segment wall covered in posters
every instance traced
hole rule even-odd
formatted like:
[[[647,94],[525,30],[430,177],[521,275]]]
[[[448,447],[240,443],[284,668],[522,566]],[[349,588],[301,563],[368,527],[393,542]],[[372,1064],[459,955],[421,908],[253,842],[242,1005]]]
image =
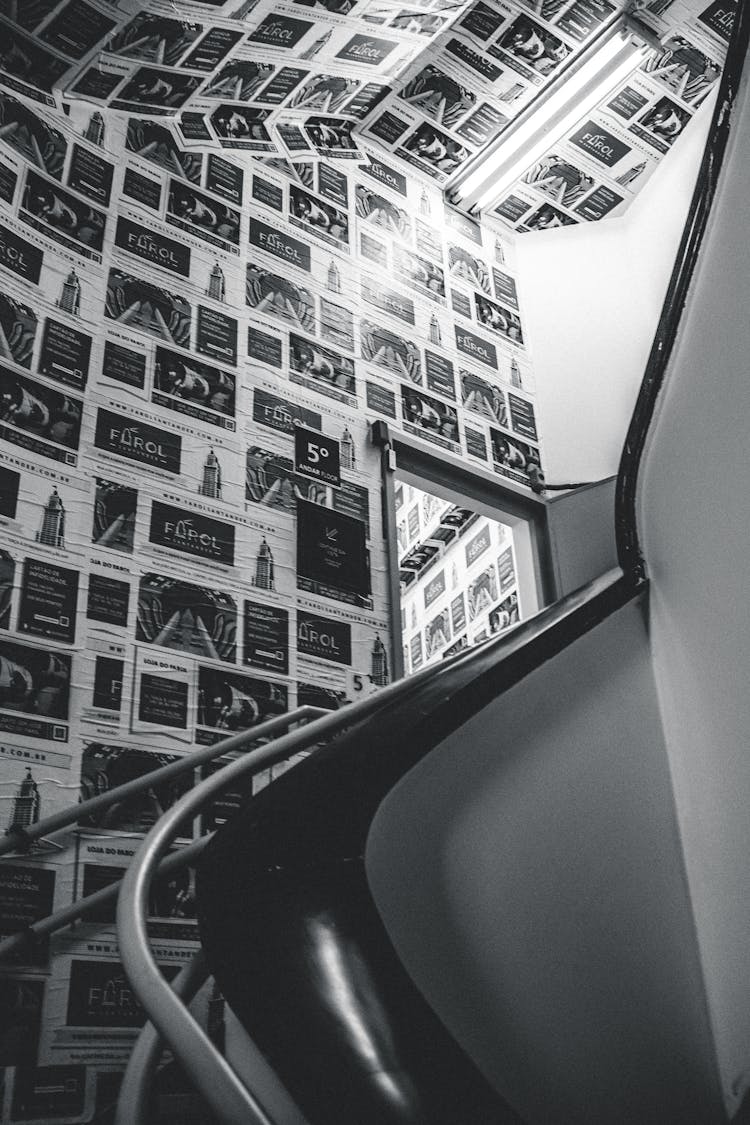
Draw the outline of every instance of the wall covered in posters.
[[[533,377],[513,266],[513,245],[444,206],[440,186],[421,180],[350,130],[385,93],[387,80],[446,22],[446,6],[410,13],[395,5],[291,7],[191,5],[188,18],[157,2],[136,12],[77,0],[3,6],[0,106],[0,812],[2,830],[27,824],[306,702],[336,708],[389,682],[392,660],[378,452],[368,444],[367,423],[380,417],[437,451],[464,458],[522,484],[541,460],[533,400]],[[143,1015],[120,966],[111,908],[0,970],[0,1049],[5,1120],[102,1120]],[[119,877],[150,824],[199,778],[194,771],[83,821],[77,831],[0,862],[0,932],[5,934]],[[172,975],[195,947],[192,878],[184,873],[153,897],[151,930],[159,962]],[[186,832],[181,844],[226,818],[242,794],[229,794]]]
[[[421,54],[395,82],[392,91],[360,127],[364,135],[375,139],[419,175],[449,187],[463,164],[504,132],[545,86],[552,82],[625,7],[634,12],[654,41],[630,75],[603,96],[601,102],[526,169],[485,214],[502,229],[523,233],[614,217],[625,211],[719,81],[736,7],[732,0],[707,5],[705,0],[641,0],[630,6],[604,0],[478,0],[437,36],[426,56]]]
[[[513,234],[495,220],[479,223],[446,206],[441,189],[461,159],[493,137],[610,9],[573,2],[558,7],[381,0],[185,0],[181,3],[95,0],[0,0],[0,831],[30,823],[305,702],[337,708],[389,682],[391,644],[378,454],[367,444],[367,423],[379,417],[436,451],[464,459],[524,488],[542,469],[533,371],[514,261]],[[102,1121],[143,1014],[121,970],[110,910],[0,969],[0,1061],[4,1120]],[[83,822],[76,832],[0,863],[0,928],[6,934],[118,877],[150,824],[199,778],[191,773]],[[154,896],[151,927],[159,962],[172,975],[196,943],[192,883],[185,874]],[[644,78],[689,115],[691,102],[668,51]],[[714,4],[697,18],[710,37],[699,48],[714,58],[726,19]],[[522,59],[525,24],[544,29],[545,64]],[[241,795],[229,795],[184,836],[221,823]],[[537,207],[547,206],[548,176],[527,185]],[[655,137],[648,99],[633,115]],[[530,202],[511,226],[529,229]]]
[[[517,624],[529,610],[520,602],[512,528],[403,482],[395,490],[401,588],[401,621],[404,667],[408,675]]]

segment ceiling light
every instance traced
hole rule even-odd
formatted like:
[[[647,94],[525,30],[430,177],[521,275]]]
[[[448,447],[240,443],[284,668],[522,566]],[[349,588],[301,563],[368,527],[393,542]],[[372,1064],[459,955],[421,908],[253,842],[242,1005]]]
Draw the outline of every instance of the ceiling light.
[[[628,25],[619,20],[607,35],[601,37],[562,74],[552,88],[545,92],[484,151],[463,172],[450,188],[449,199],[467,211],[478,211],[499,198],[503,192],[589,113],[633,71],[646,54],[643,42],[633,39]]]

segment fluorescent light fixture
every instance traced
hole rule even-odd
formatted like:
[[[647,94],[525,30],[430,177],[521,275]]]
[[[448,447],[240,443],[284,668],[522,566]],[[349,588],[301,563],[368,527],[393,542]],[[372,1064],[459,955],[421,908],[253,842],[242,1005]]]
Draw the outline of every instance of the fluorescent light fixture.
[[[644,45],[630,38],[622,23],[617,23],[613,34],[602,38],[562,75],[548,95],[532,105],[480,156],[477,164],[466,171],[465,178],[451,185],[450,199],[463,208],[472,211],[479,210],[498,199],[503,192],[580,121],[590,113],[601,100],[632,72],[644,56]]]

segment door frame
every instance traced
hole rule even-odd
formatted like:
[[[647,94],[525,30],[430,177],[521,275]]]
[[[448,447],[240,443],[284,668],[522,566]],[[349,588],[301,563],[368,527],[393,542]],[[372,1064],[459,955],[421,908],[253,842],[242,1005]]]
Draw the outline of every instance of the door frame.
[[[532,613],[554,602],[559,596],[550,537],[547,503],[542,497],[531,493],[510,481],[502,480],[440,451],[428,448],[400,432],[391,431],[386,421],[378,420],[370,425],[371,444],[381,449],[382,518],[388,566],[389,610],[393,675],[395,680],[404,676],[402,644],[401,611],[395,491],[395,476],[428,492],[431,483],[458,503],[512,527],[518,534],[517,554],[518,570],[528,572],[533,589],[526,588],[521,597],[522,604],[531,602]]]

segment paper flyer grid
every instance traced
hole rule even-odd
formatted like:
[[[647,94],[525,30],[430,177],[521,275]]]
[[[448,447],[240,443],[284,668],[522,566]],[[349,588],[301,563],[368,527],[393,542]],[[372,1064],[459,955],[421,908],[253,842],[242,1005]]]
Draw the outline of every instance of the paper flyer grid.
[[[633,74],[616,89],[609,92],[599,105],[520,177],[491,212],[519,232],[597,220],[623,212],[715,88],[720,77],[726,48],[726,22],[699,17],[697,4],[691,12],[675,4],[662,14],[668,25],[660,29],[661,49],[649,49]],[[646,16],[655,4],[647,6],[640,14]]]
[[[571,17],[571,5],[561,5],[546,18],[535,11],[533,18],[522,6],[475,4],[435,44],[433,61],[420,60],[399,83],[382,116],[366,124],[366,133],[388,144],[395,144],[395,153],[420,171],[443,184],[469,156],[501,132],[564,62],[574,59],[587,40],[616,9],[608,3],[590,7],[588,24],[582,28]]]
[[[422,445],[528,488],[543,466],[532,355],[514,263],[514,236],[553,222],[597,220],[624,208],[716,85],[728,35],[726,12],[715,4],[653,1],[640,10],[663,43],[590,117],[618,157],[611,165],[575,131],[524,176],[482,222],[446,205],[442,191],[458,162],[490,140],[611,11],[606,1],[402,5],[388,0],[193,3],[33,0],[0,5],[0,811],[2,830],[36,820],[303,703],[336,708],[376,690],[393,676],[379,454],[368,442],[368,424],[381,417]],[[53,1112],[45,1092],[52,1078],[65,1089],[58,1111],[81,1123],[110,1103],[141,1017],[121,973],[111,917],[105,913],[0,970],[4,1121],[43,1120]],[[420,575],[405,593],[408,670],[511,625],[519,611],[513,543],[479,522],[457,536],[455,562],[425,566],[441,514],[412,498],[399,513],[399,542]],[[117,876],[154,819],[199,777],[190,769],[178,786],[153,786],[142,797],[0,866],[4,927],[9,933]],[[170,972],[194,947],[190,876],[183,873],[152,906],[151,933]],[[298,460],[294,434],[301,427],[338,453],[338,473],[315,479]],[[343,558],[322,543],[320,519],[348,543]],[[544,43],[538,62],[523,55],[529,25]],[[241,794],[205,812],[204,824],[216,825]]]
[[[396,490],[397,527],[402,588],[401,612],[407,672],[413,672],[517,623],[523,612],[517,587],[515,557],[511,529],[468,510],[457,509],[451,503],[403,483]]]

